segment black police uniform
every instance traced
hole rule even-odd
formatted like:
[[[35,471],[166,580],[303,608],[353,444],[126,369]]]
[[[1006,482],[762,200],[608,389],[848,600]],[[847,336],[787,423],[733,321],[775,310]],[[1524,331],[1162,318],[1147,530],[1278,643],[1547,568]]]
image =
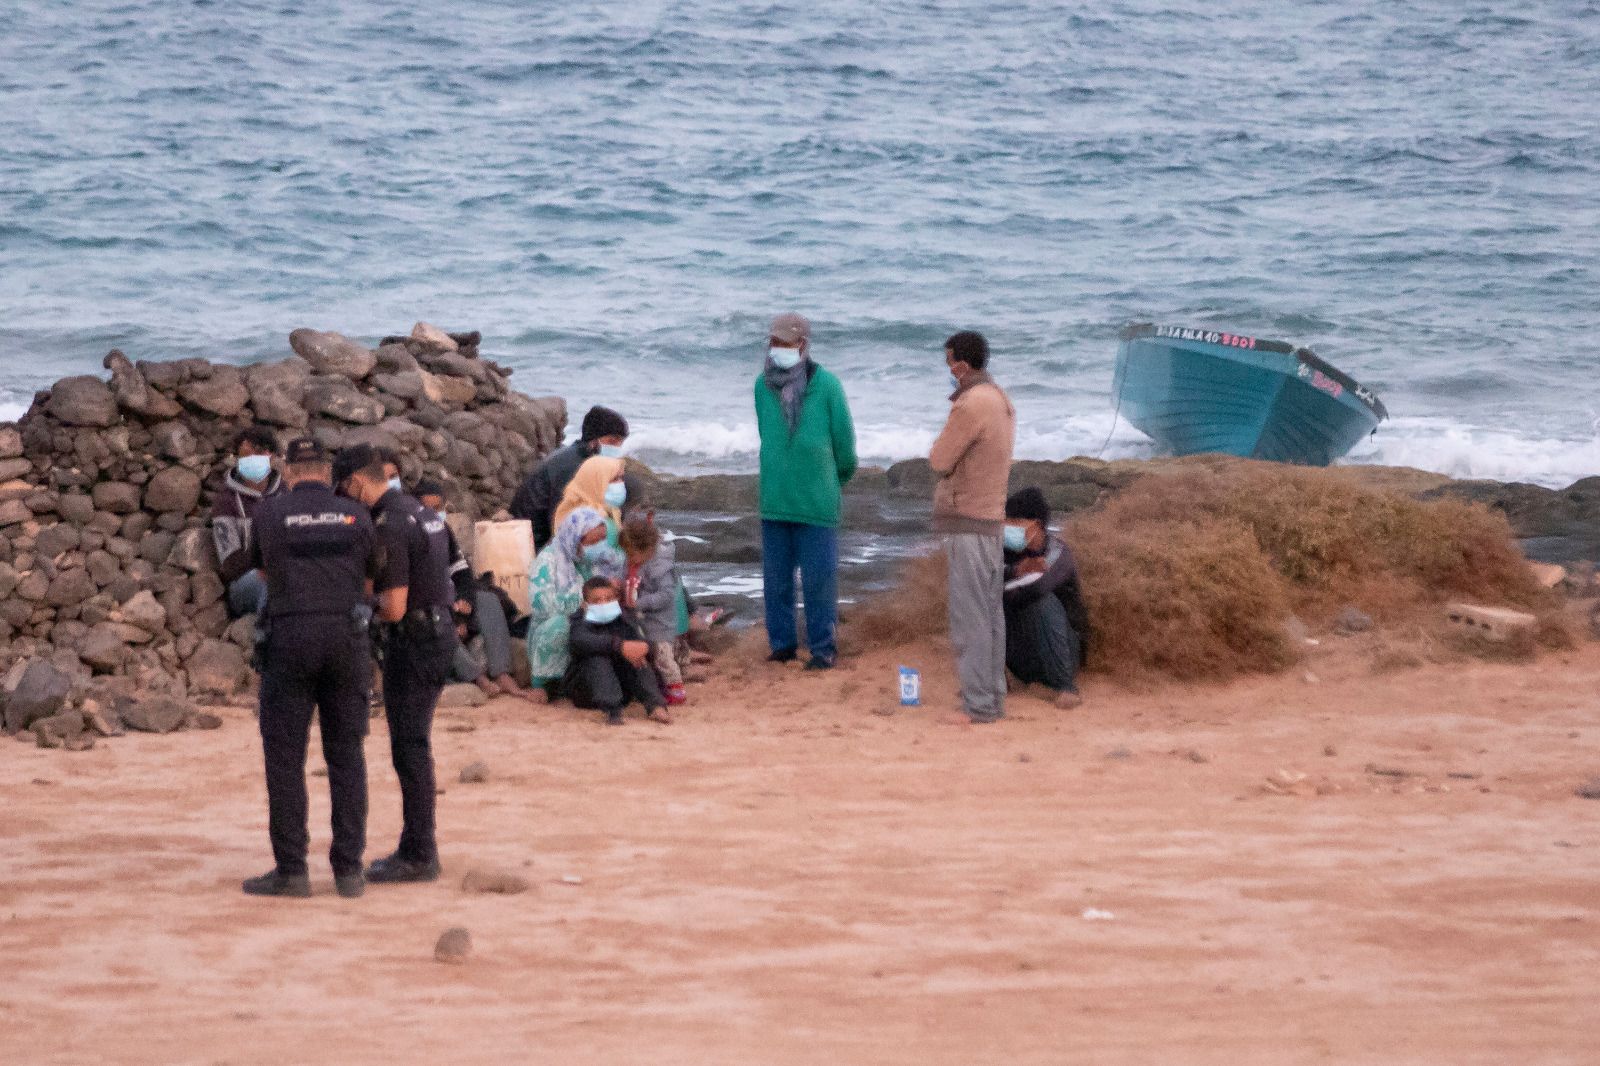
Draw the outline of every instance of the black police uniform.
[[[372,507],[382,559],[375,587],[379,593],[402,587],[407,588],[406,613],[401,621],[384,627],[383,690],[394,765],[401,785],[404,825],[396,855],[404,863],[426,866],[438,862],[435,829],[435,773],[430,741],[434,711],[457,646],[451,607],[455,596],[450,576],[448,526],[442,518],[405,493],[389,489]]]
[[[375,574],[378,546],[373,521],[359,504],[336,496],[328,484],[302,481],[289,492],[262,500],[255,511],[250,550],[250,564],[266,573],[268,592],[264,658],[260,689],[260,719],[269,801],[269,830],[279,876],[305,875],[308,844],[305,764],[313,707],[317,712],[332,804],[333,841],[329,859],[337,877],[360,873],[365,843],[368,792],[363,742],[367,733],[371,675],[365,618],[368,614],[365,580]]]

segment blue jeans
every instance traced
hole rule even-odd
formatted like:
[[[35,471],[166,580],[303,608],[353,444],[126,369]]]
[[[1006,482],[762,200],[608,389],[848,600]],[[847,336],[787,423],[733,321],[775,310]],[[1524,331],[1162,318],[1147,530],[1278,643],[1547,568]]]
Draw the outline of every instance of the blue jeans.
[[[797,645],[795,569],[801,572],[805,611],[807,645],[812,657],[832,664],[836,657],[837,583],[837,531],[831,527],[766,520],[762,521],[764,592],[766,624],[771,650],[778,653],[795,652]]]

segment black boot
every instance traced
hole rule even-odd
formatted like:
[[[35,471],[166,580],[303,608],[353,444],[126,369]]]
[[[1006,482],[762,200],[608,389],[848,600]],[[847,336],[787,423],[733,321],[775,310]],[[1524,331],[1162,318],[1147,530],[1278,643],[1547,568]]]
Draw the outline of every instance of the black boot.
[[[375,861],[366,870],[366,881],[376,884],[410,883],[433,882],[440,876],[441,868],[437,858],[424,862],[407,859],[397,853]]]
[[[623,712],[620,708],[608,711],[606,723],[609,726],[620,726],[624,724],[624,717]]]
[[[350,899],[359,898],[364,894],[365,882],[364,873],[359,869],[349,873],[335,875],[335,884],[339,897]]]
[[[246,880],[242,883],[243,893],[259,896],[301,898],[309,898],[312,894],[308,874],[282,874],[275,868],[266,874]]]

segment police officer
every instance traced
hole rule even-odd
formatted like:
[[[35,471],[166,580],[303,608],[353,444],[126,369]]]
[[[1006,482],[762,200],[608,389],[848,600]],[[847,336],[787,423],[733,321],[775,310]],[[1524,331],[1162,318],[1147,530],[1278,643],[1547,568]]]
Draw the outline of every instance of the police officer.
[[[397,851],[367,868],[367,879],[374,883],[435,881],[440,872],[435,834],[435,774],[431,746],[433,713],[456,651],[456,638],[451,606],[455,594],[448,573],[448,533],[444,520],[389,483],[382,454],[372,446],[360,445],[341,451],[334,466],[335,485],[348,497],[371,508],[382,559],[376,582],[378,619],[384,624],[383,691],[394,765],[401,785],[404,825]]]
[[[254,513],[248,551],[251,566],[263,573],[268,591],[259,715],[269,802],[269,830],[276,866],[271,872],[243,882],[243,891],[252,895],[310,897],[307,867],[308,835],[305,766],[312,713],[317,710],[332,805],[332,843],[330,858],[338,893],[347,899],[362,896],[367,807],[367,784],[363,742],[366,737],[371,674],[366,635],[371,580],[376,574],[378,545],[374,524],[364,509],[332,492],[329,457],[316,439],[299,438],[287,447],[284,479],[288,491],[261,500]]]

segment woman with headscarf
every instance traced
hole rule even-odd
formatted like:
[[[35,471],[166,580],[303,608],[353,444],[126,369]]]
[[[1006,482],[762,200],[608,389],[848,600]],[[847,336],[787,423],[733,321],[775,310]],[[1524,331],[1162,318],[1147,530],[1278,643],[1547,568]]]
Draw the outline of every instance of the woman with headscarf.
[[[627,487],[625,481],[625,462],[620,459],[597,456],[584,461],[565,489],[554,516],[554,525],[558,529],[565,518],[579,508],[588,508],[599,512],[604,518],[607,530],[606,539],[609,551],[595,559],[597,575],[618,579],[624,574],[626,564],[618,543],[623,507],[627,501]]]
[[[605,551],[606,519],[599,510],[582,506],[567,513],[557,524],[555,536],[538,555],[529,578],[530,616],[527,638],[530,671],[536,698],[549,699],[550,688],[563,677],[569,664],[570,616],[582,606],[582,584],[596,574],[595,559]]]
[[[795,660],[799,644],[796,620],[795,571],[800,570],[805,605],[806,641],[810,656],[806,669],[831,669],[836,662],[837,578],[837,536],[842,514],[842,488],[854,474],[857,465],[854,428],[844,391],[837,377],[811,360],[810,324],[802,315],[790,313],[777,316],[771,323],[764,368],[755,383],[755,403],[760,441],[760,512],[762,521],[765,616],[772,662]]]

